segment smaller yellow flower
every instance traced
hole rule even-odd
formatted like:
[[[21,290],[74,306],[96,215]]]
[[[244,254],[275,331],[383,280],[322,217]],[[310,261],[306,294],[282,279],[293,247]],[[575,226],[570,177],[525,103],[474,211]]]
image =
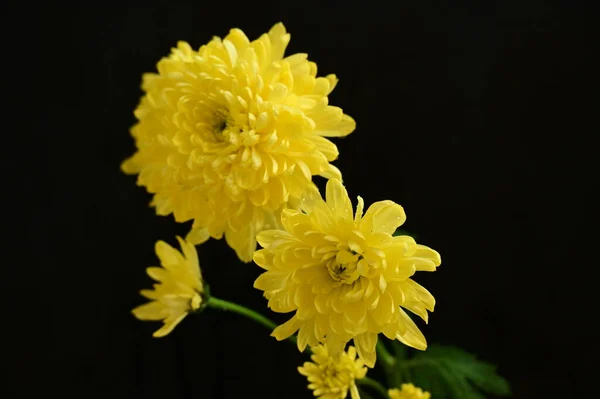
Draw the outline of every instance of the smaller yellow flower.
[[[135,308],[132,312],[139,320],[151,320],[155,321],[162,320],[164,324],[160,329],[153,333],[153,337],[162,337],[170,333],[178,323],[182,321],[189,312],[199,309],[202,302],[203,284],[196,249],[193,245],[177,237],[184,255],[163,241],[158,241],[155,246],[155,251],[163,267],[151,267],[147,268],[148,275],[159,283],[151,290],[141,290],[140,294],[152,301]]]
[[[355,381],[365,377],[367,370],[362,359],[358,358],[356,350],[353,346],[349,347],[347,352],[342,352],[337,359],[333,358],[324,344],[313,348],[312,362],[305,362],[303,366],[297,369],[302,375],[306,376],[309,382],[308,388],[314,391],[314,396],[324,399],[345,399],[349,390],[352,399],[361,399]]]
[[[421,389],[416,387],[412,384],[401,384],[401,390],[395,389],[390,389],[388,392],[390,399],[430,399],[432,395],[428,392],[425,392]]]

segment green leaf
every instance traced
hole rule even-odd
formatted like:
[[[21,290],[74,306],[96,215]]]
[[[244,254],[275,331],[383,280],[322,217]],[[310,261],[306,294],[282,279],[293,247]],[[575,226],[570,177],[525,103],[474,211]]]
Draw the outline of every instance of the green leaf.
[[[396,369],[389,379],[396,386],[400,383],[411,383],[431,393],[432,398],[465,399],[485,399],[484,393],[500,396],[509,396],[511,392],[509,384],[504,378],[497,374],[495,366],[477,359],[475,356],[455,347],[436,345],[431,345],[427,351],[417,353],[414,357],[397,362]],[[395,347],[403,344],[394,343]]]

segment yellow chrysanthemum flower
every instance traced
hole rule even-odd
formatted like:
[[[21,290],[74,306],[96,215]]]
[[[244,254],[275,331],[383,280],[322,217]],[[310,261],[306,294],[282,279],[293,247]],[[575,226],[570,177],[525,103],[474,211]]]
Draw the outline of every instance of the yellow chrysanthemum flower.
[[[211,237],[221,239],[223,235],[242,261],[249,262],[256,247],[256,233],[266,228],[277,228],[281,210],[286,207],[296,207],[303,191],[312,185],[312,175],[341,178],[340,171],[329,163],[338,157],[337,147],[325,137],[346,136],[355,129],[355,122],[339,108],[328,105],[328,94],[336,87],[336,76],[316,77],[317,65],[307,60],[307,54],[296,54],[283,58],[290,37],[281,22],[252,43],[240,29],[233,29],[223,40],[216,38],[196,51],[183,41],[157,64],[158,74],[144,74],[142,88],[146,93],[134,114],[139,121],[131,130],[138,151],[121,166],[126,173],[139,174],[138,183],[154,194],[153,203],[159,215],[173,214],[178,222],[193,220],[193,227],[187,239],[194,244],[199,244]]]
[[[308,343],[311,347],[326,342],[332,353],[341,352],[349,340],[353,339],[359,355],[369,367],[373,367],[376,359],[375,348],[379,333],[421,350],[426,349],[426,339],[402,307],[420,316],[427,322],[428,310],[433,312],[435,301],[430,292],[409,278],[417,271],[434,271],[441,262],[440,256],[436,251],[418,244],[409,236],[391,236],[406,219],[403,207],[391,201],[376,202],[363,214],[364,203],[360,196],[354,218],[352,205],[345,188],[338,180],[328,180],[325,202],[316,191],[302,199],[302,211],[287,209],[282,212],[283,230],[262,231],[257,238],[263,249],[255,252],[254,261],[266,270],[255,282],[254,287],[264,291],[270,308],[279,313],[297,312],[292,318],[274,330],[272,335],[281,341],[298,331],[298,347],[302,352]]]
[[[421,389],[416,387],[412,384],[401,384],[401,390],[396,389],[392,389],[388,391],[390,399],[430,399],[432,395],[428,392],[425,392]]]
[[[351,346],[337,358],[331,356],[326,346],[321,345],[314,348],[311,358],[314,362],[305,362],[303,366],[297,369],[302,375],[306,376],[309,382],[308,388],[314,391],[313,394],[321,399],[345,399],[349,390],[353,399],[360,399],[358,389],[354,380],[365,377],[367,370],[362,360],[357,358],[357,354],[355,348]]]
[[[154,290],[142,290],[141,294],[152,301],[133,309],[133,313],[139,320],[162,320],[164,325],[152,335],[156,337],[162,337],[170,333],[178,323],[182,321],[189,312],[199,309],[202,302],[203,284],[197,253],[193,245],[177,237],[184,255],[163,241],[158,241],[155,246],[155,251],[163,267],[151,267],[147,268],[148,275],[159,283],[154,285]]]

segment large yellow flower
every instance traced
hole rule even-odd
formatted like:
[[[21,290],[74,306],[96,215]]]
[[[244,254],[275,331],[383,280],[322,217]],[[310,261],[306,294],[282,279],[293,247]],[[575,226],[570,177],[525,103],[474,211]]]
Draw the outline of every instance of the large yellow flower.
[[[367,370],[362,360],[356,358],[357,353],[354,347],[350,346],[347,352],[342,352],[338,359],[331,356],[326,346],[321,345],[314,348],[311,358],[314,362],[305,362],[303,366],[297,369],[302,375],[307,376],[309,383],[308,388],[314,391],[313,394],[321,399],[345,399],[349,390],[353,399],[360,399],[360,397],[355,380],[365,377]]]
[[[282,212],[283,230],[267,230],[258,235],[258,242],[265,248],[254,253],[254,261],[266,270],[255,282],[254,287],[264,291],[270,308],[275,312],[286,313],[295,311],[295,315],[285,323],[274,330],[273,334],[279,341],[286,338],[298,331],[298,347],[302,352],[307,345],[314,346],[326,342],[332,354],[341,352],[348,341],[353,339],[359,355],[370,368],[375,365],[375,348],[379,333],[421,350],[426,349],[426,339],[402,307],[422,317],[427,323],[428,311],[433,311],[435,300],[429,292],[410,278],[417,271],[434,271],[441,261],[439,254],[434,250],[418,244],[409,236],[391,236],[405,220],[405,214],[402,207],[391,201],[375,202],[363,216],[364,201],[359,197],[355,216],[344,186],[337,180],[329,180],[326,190],[326,202],[313,190],[302,199],[302,211],[287,209]]]
[[[428,392],[423,392],[423,390],[414,386],[413,384],[402,384],[401,390],[396,389],[392,389],[388,391],[390,399],[430,399],[432,395]]]
[[[155,246],[155,250],[163,267],[151,267],[147,268],[148,275],[159,283],[154,285],[153,290],[142,290],[141,294],[152,301],[133,309],[133,313],[139,320],[162,320],[164,325],[152,335],[156,337],[162,337],[170,333],[178,323],[180,323],[189,312],[199,309],[202,302],[203,288],[203,282],[196,250],[194,246],[177,237],[184,255],[163,241],[158,241]]]
[[[154,194],[153,203],[159,215],[173,214],[177,222],[194,221],[188,240],[197,245],[210,237],[219,239],[223,236],[243,261],[249,262],[256,247],[256,233],[267,228],[276,228],[281,210],[286,207],[296,207],[302,192],[312,185],[312,175],[341,178],[339,170],[329,163],[338,157],[337,147],[325,137],[345,136],[354,130],[356,123],[339,108],[328,105],[328,95],[336,85],[336,76],[316,77],[317,65],[307,60],[307,54],[295,54],[284,58],[284,51],[291,37],[280,23],[252,43],[240,29],[233,29],[223,40],[216,38],[196,51],[183,41],[157,64],[158,73],[144,74],[142,88],[146,93],[134,114],[139,121],[131,130],[138,151],[121,166],[126,173],[139,174],[138,183]]]

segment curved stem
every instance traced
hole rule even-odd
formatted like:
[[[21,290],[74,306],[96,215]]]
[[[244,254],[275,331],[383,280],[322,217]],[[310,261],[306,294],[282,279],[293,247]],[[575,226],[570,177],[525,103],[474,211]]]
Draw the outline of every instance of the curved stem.
[[[388,351],[384,344],[381,340],[379,340],[376,346],[377,356],[380,357],[384,364],[385,364],[386,368],[390,368],[394,366],[396,362],[396,360],[394,356]]]
[[[210,296],[206,304],[207,307],[223,311],[230,311],[236,313],[252,320],[262,325],[272,331],[277,327],[277,324],[265,316],[253,310],[238,304]],[[371,388],[384,398],[388,398],[387,390],[377,381],[365,376],[365,377],[356,381],[358,385]],[[286,340],[296,343],[296,336],[291,336]],[[384,349],[393,362],[394,358]],[[381,356],[385,358],[385,354]],[[379,350],[379,343],[378,345],[378,352]]]
[[[384,398],[388,398],[388,393],[384,386],[377,381],[368,377],[364,377],[364,378],[357,380],[356,381],[358,385],[364,387],[368,387],[375,391],[379,394]]]
[[[272,331],[277,327],[277,324],[265,316],[253,310],[232,302],[216,298],[212,296],[207,300],[207,307],[224,311],[230,311],[236,313],[252,320],[262,325]],[[292,335],[287,339],[296,344],[296,337]]]

